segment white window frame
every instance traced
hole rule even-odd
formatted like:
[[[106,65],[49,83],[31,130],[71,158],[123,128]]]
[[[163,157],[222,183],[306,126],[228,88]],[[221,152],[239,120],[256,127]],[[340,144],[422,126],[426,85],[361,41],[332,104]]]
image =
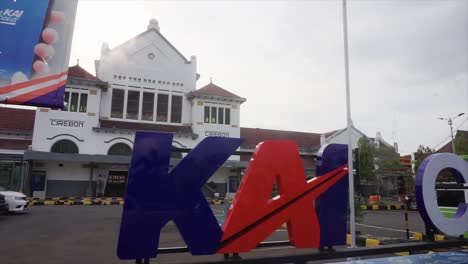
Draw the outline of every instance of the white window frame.
[[[67,87],[64,92],[64,97],[65,95],[65,93],[69,93],[68,103],[64,101],[64,103],[67,103],[67,110],[62,109],[58,109],[61,111],[75,113],[80,113],[85,114],[88,112],[89,100],[89,90],[85,89],[75,88],[69,88]],[[78,95],[77,107],[77,111],[75,112],[70,110],[71,103],[72,93],[77,93]],[[81,101],[81,94],[86,94],[87,96],[87,103],[86,112],[80,112],[79,109]]]

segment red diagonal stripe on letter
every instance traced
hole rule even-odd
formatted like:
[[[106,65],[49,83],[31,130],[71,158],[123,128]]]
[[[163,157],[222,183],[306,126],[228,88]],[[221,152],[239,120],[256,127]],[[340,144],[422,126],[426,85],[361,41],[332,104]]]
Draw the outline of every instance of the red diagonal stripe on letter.
[[[330,187],[341,179],[347,174],[346,165],[322,176],[306,182],[301,160],[298,153],[296,143],[287,141],[266,141],[258,147],[253,157],[236,196],[223,228],[224,232],[219,253],[245,252],[251,250],[284,223],[288,222],[289,237],[293,245],[297,247],[318,247],[320,239],[320,229],[313,201]],[[276,180],[280,193],[279,198],[270,199],[271,188]]]

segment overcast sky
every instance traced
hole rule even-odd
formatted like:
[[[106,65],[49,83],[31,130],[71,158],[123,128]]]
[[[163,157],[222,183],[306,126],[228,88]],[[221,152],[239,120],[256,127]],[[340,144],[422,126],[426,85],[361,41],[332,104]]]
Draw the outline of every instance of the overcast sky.
[[[70,64],[75,65],[78,58],[82,67],[95,74],[94,60],[99,59],[102,42],[108,42],[112,48],[145,31],[150,18],[157,18],[162,34],[186,57],[197,55],[198,71],[201,75],[196,88],[204,86],[212,76],[214,83],[247,99],[241,108],[241,126],[321,133],[346,127],[346,118],[343,49],[342,9],[340,0],[314,1],[185,1],[113,1],[80,0],[77,15]],[[348,15],[351,99],[352,115],[355,126],[367,135],[373,137],[378,130],[389,143],[397,140],[402,154],[414,152],[419,144],[434,147],[448,141],[450,131],[446,121],[440,121],[435,118],[452,116],[468,110],[468,0],[438,1],[402,1],[390,0],[368,1],[348,0]],[[468,130],[466,115],[454,121],[455,126]]]

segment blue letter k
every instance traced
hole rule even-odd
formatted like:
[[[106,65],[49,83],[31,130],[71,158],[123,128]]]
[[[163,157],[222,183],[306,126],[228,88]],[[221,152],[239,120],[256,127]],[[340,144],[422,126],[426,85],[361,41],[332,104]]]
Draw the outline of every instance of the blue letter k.
[[[213,254],[217,251],[222,236],[222,232],[212,211],[200,189],[214,172],[218,169],[241,144],[243,139],[210,137],[205,139],[200,143],[174,168],[168,174],[171,152],[173,135],[169,133],[137,132],[136,134],[128,180],[117,251],[119,258],[128,259],[153,258],[157,256],[159,240],[161,230],[170,220],[174,221],[193,255],[208,254]]]

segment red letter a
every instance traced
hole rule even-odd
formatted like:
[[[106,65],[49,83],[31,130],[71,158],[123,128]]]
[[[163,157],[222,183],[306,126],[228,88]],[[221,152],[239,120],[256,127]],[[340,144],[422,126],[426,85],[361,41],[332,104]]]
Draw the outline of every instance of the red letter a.
[[[322,193],[348,173],[344,166],[321,177],[306,181],[302,164],[298,151],[296,143],[291,141],[265,141],[257,146],[232,205],[223,227],[224,232],[218,253],[248,252],[254,248],[269,235],[279,228],[283,223],[287,223],[290,241],[297,248],[312,248],[319,247],[320,237],[320,228],[313,201]],[[276,180],[279,192],[279,196],[270,199],[271,191]]]

